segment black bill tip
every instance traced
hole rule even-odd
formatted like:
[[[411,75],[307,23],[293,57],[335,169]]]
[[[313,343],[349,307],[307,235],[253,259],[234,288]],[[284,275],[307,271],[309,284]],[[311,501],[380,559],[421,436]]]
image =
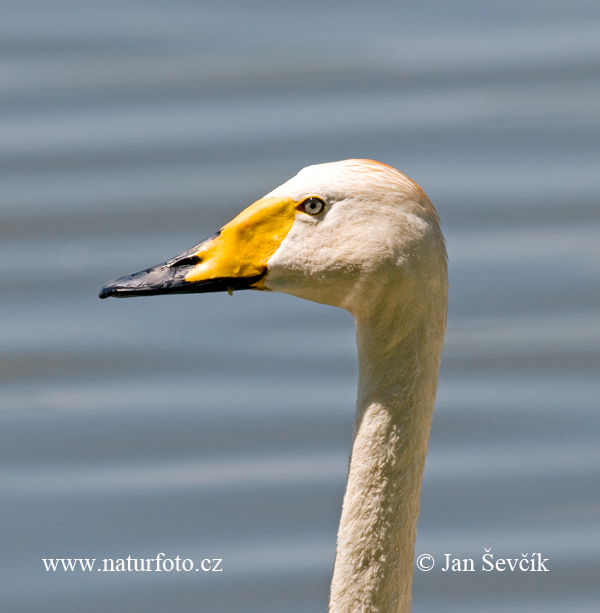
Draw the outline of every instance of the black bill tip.
[[[128,277],[122,277],[120,278],[111,280],[105,285],[101,289],[99,293],[99,298],[104,299],[110,297],[125,297],[132,296],[138,294],[131,293],[127,293],[125,289],[120,282]]]
[[[113,295],[113,293],[111,289],[107,286],[102,287],[99,293],[99,297],[100,299],[104,299],[109,297]]]
[[[161,266],[111,280],[103,286],[99,294],[100,299],[104,299],[110,297],[129,297],[141,295],[150,295],[158,293],[167,293],[175,280],[175,275],[166,273],[164,265]]]
[[[251,286],[265,276],[267,270],[255,276],[238,278],[217,278],[188,283],[185,279],[186,267],[164,264],[159,266],[130,275],[121,277],[110,281],[103,286],[99,294],[100,300],[110,297],[123,298],[128,297],[173,294],[221,292],[226,291],[230,292],[245,289],[262,289]]]

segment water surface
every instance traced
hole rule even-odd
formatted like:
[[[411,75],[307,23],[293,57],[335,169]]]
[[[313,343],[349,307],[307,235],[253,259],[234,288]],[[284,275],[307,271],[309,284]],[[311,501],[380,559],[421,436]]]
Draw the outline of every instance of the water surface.
[[[362,156],[395,165],[422,185],[439,211],[448,243],[451,284],[449,326],[424,482],[416,552],[436,557],[432,572],[415,571],[413,611],[597,611],[600,529],[599,446],[600,286],[600,11],[596,2],[429,2],[403,6],[390,2],[350,5],[305,2],[289,7],[270,2],[34,2],[3,2],[0,25],[0,367],[1,609],[13,613],[81,611],[313,612],[325,610],[350,447],[357,371],[353,324],[348,313],[283,296],[251,293],[99,302],[96,292],[107,279],[164,261],[211,234],[236,213],[308,164]],[[168,558],[223,559],[223,572],[45,572],[42,558],[153,558],[162,551]],[[550,560],[548,573],[481,572],[484,547],[507,559],[538,552]],[[477,572],[442,572],[444,554],[475,560]]]

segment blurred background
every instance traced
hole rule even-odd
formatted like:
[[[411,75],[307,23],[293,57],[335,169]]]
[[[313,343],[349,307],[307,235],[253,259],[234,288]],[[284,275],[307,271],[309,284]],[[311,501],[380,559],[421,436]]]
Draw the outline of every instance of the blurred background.
[[[325,612],[351,441],[357,369],[352,317],[345,312],[284,296],[249,292],[100,302],[96,294],[106,280],[163,262],[211,234],[242,209],[309,164],[355,157],[376,159],[399,168],[421,185],[439,210],[448,244],[451,283],[449,323],[424,482],[416,552],[436,556],[432,572],[414,571],[414,612],[597,611],[600,604],[600,79],[600,4],[595,0],[296,2],[80,0],[0,1],[0,577],[0,609],[7,612]],[[222,573],[45,572],[43,558],[152,558],[162,551],[168,558],[222,558]],[[480,572],[485,547],[504,559],[540,552],[551,572]],[[444,554],[475,560],[476,573],[441,572]]]

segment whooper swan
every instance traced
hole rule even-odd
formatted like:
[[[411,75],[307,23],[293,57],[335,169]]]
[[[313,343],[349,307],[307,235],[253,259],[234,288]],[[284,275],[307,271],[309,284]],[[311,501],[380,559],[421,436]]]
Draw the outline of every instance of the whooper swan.
[[[447,312],[447,267],[445,246],[436,211],[420,187],[394,168],[368,160],[348,160],[307,167],[287,182],[247,208],[212,237],[164,264],[109,282],[100,293],[100,298],[249,289],[284,292],[306,299],[347,309],[355,318],[358,351],[359,375],[354,441],[339,530],[329,606],[330,613],[410,612],[410,596],[420,491],[438,375]]]

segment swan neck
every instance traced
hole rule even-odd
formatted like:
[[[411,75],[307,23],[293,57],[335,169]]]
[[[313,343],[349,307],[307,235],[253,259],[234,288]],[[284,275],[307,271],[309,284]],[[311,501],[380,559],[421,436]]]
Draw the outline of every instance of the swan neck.
[[[405,313],[381,308],[372,318],[356,318],[359,359],[359,384],[353,448],[338,537],[338,544],[330,602],[330,613],[370,612],[403,613],[410,611],[410,606],[414,548],[421,484],[437,382],[437,377],[445,320],[433,321],[427,314],[411,319]]]

